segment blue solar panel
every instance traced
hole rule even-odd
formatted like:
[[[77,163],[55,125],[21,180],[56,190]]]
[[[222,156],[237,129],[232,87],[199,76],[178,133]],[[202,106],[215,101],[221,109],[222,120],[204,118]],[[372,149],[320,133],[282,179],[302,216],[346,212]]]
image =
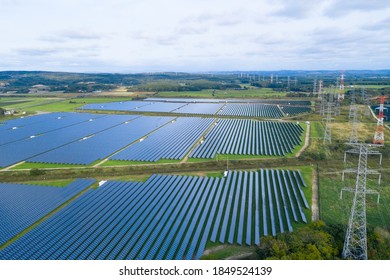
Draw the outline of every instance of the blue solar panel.
[[[150,135],[142,141],[130,146],[112,157],[112,159],[117,160],[153,161],[154,162],[163,159],[182,159],[196,142],[213,121],[213,119],[193,118],[177,118],[176,120],[169,123]]]
[[[39,135],[34,135],[30,138],[10,143],[0,146],[0,153],[2,156],[0,159],[0,167],[7,166],[30,158],[40,154],[59,147],[72,142],[81,140],[83,138],[105,130],[128,120],[130,116],[112,115],[107,115],[105,116],[100,116],[94,119],[92,118],[77,124]],[[77,114],[82,118],[84,114]]]
[[[253,220],[253,203],[254,205],[253,196],[253,184],[254,184],[253,180],[255,172],[249,172],[249,179],[248,198],[248,204],[247,208],[248,212],[247,217],[247,221],[246,236],[245,241],[246,245],[250,246],[252,243],[252,238],[253,232],[252,228]],[[244,210],[245,212],[245,207]]]
[[[234,235],[236,230],[236,226],[238,211],[238,206],[240,198],[241,187],[243,183],[242,178],[243,172],[239,172],[237,181],[235,185],[234,186],[235,191],[233,196],[234,198],[234,202],[231,215],[231,220],[229,229],[228,242],[228,243],[233,244],[234,240]],[[242,186],[245,187],[245,186],[246,185]]]
[[[272,226],[271,208],[275,211],[280,224],[286,222],[290,231],[292,229],[289,217],[293,214],[296,208],[302,212],[302,198],[299,190],[301,186],[296,183],[294,177],[299,176],[297,172],[265,170],[254,172],[230,171],[226,179],[164,175],[154,175],[144,182],[126,182],[108,181],[96,189],[89,190],[4,249],[0,251],[0,259],[200,259],[208,239],[214,243],[218,234],[222,243],[227,235],[228,243],[246,244],[251,245],[260,243],[260,227],[264,228],[262,234],[268,234],[268,222]],[[73,183],[74,191],[68,187],[62,196],[71,196],[76,189],[83,189],[85,182],[80,180]],[[14,222],[21,218],[19,212],[5,220]],[[300,212],[300,221],[305,222],[304,213]],[[0,208],[0,213],[3,218],[5,208]],[[276,232],[284,231],[282,227],[277,227]],[[0,195],[6,195],[5,190]]]
[[[128,116],[126,121],[105,130],[97,133],[90,137],[73,142],[69,144],[27,160],[30,162],[44,162],[55,163],[78,164],[89,164],[99,159],[103,159],[115,152],[137,140],[173,119],[169,117],[148,117]]]
[[[222,104],[208,103],[189,103],[173,111],[175,113],[194,114],[203,114],[212,115],[216,114],[219,109],[223,106]]]
[[[295,146],[301,142],[300,137],[303,130],[299,124],[288,123],[260,122],[261,121],[247,120],[223,119],[217,121],[209,132],[204,136],[204,142],[195,147],[195,148],[189,156],[193,158],[213,158],[218,154],[251,155],[274,155],[281,156],[292,152]]]
[[[189,210],[193,218],[189,222],[189,224],[183,237],[181,244],[175,257],[177,259],[184,259],[191,260],[193,257],[193,253],[199,240],[197,238],[196,240],[194,234],[196,227],[201,228],[202,226],[198,224],[198,219],[201,215],[201,211],[203,210],[206,200],[209,194],[210,189],[206,187],[208,183],[208,178],[202,178],[202,183],[200,186],[200,190],[197,197],[198,199],[194,201],[192,209]]]
[[[249,207],[246,206],[247,191],[248,185],[247,186],[248,180],[248,172],[244,172],[244,177],[242,183],[242,187],[241,202],[240,211],[238,219],[239,219],[237,235],[237,243],[242,246],[243,241],[244,229],[245,213],[247,208],[249,213]]]
[[[283,116],[279,109],[276,105],[270,105],[251,103],[244,104],[240,104],[228,103],[218,112],[218,115],[233,116],[259,117],[274,118],[279,118]]]
[[[86,188],[94,182],[91,180],[78,180],[65,187],[52,187],[31,185],[13,184],[0,184],[0,214],[2,221],[0,225],[0,244],[2,244],[43,217],[69,199]]]
[[[261,186],[259,180],[259,176],[261,171],[260,169],[260,172],[256,172],[254,176],[255,176],[254,187],[255,191],[255,195],[254,199],[255,207],[254,236],[255,244],[258,245],[260,244],[260,198],[261,198],[259,193],[260,191]]]
[[[286,105],[291,106],[295,105],[304,106],[309,106],[311,105],[310,101],[296,100],[286,100],[256,99],[211,99],[189,98],[156,98],[152,97],[154,98],[147,98],[143,101],[165,102],[174,102],[197,103],[252,103],[273,104]]]
[[[270,180],[272,185],[275,201],[277,214],[279,226],[279,232],[284,233],[285,230],[284,229],[283,221],[279,199],[280,197],[277,187],[278,184],[275,173],[278,172],[274,170],[270,170]]]
[[[2,145],[16,141],[28,138],[34,135],[40,135],[49,132],[81,123],[86,121],[92,118],[102,117],[104,115],[100,116],[89,114],[65,113],[55,113],[51,114],[44,114],[45,118],[41,117],[41,121],[30,123],[32,124],[17,124],[13,121],[9,121],[10,128],[5,130],[0,130],[0,145]]]
[[[174,98],[170,99],[158,98],[149,98],[142,101],[132,101],[90,104],[84,106],[79,109],[88,110],[104,110],[119,111],[142,112],[170,112],[188,114],[205,114],[212,115],[216,113],[223,115],[257,117],[278,118],[284,116],[276,104],[283,105],[287,105],[283,111],[286,114],[298,114],[310,111],[310,107],[302,107],[302,105],[306,106],[310,106],[310,101],[294,101],[272,100],[224,100],[202,99],[188,99]],[[223,109],[219,111],[222,107]]]
[[[220,234],[219,241],[224,244],[227,232],[227,228],[229,220],[230,215],[232,210],[232,203],[235,189],[237,185],[236,186],[237,175],[237,171],[233,171],[233,177],[230,183],[228,198],[227,196],[226,208],[224,212],[223,221]]]

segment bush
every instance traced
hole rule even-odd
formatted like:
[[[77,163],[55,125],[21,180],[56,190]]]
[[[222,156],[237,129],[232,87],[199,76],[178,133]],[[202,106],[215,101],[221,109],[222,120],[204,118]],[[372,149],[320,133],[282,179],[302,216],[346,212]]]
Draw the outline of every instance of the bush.
[[[30,175],[33,176],[39,176],[45,174],[45,171],[40,169],[34,168],[30,170]]]
[[[291,233],[279,234],[275,237],[263,237],[261,244],[257,247],[256,252],[260,260],[261,259],[310,260],[319,259],[317,260],[324,259],[333,260],[339,258],[340,252],[332,235],[327,232],[325,224],[320,221],[311,224],[305,228],[301,228],[296,231]]]

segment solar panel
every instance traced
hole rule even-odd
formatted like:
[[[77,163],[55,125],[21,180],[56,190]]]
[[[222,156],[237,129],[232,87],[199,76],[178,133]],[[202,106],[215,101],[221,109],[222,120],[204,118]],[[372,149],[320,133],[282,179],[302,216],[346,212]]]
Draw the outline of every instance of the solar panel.
[[[130,182],[108,181],[96,189],[89,190],[4,249],[0,251],[0,259],[196,259],[200,258],[208,241],[215,242],[218,235],[220,242],[228,242],[234,244],[260,244],[260,235],[268,235],[269,225],[272,234],[284,231],[282,224],[287,224],[288,230],[292,230],[290,215],[296,218],[295,209],[300,210],[298,222],[306,222],[302,208],[301,186],[294,179],[299,173],[294,171],[274,170],[261,170],[252,172],[230,171],[227,178],[215,178],[167,175],[154,175],[144,182]],[[67,197],[85,188],[86,181],[89,185],[92,180],[79,180],[65,188],[63,197]],[[19,196],[31,196],[35,186],[29,186],[29,192],[21,192],[17,187],[13,188]],[[18,212],[5,220],[17,223],[21,217]],[[0,184],[0,196],[7,195],[6,188],[2,188]],[[6,212],[6,208],[0,208],[1,216]],[[278,216],[273,217],[272,212]]]

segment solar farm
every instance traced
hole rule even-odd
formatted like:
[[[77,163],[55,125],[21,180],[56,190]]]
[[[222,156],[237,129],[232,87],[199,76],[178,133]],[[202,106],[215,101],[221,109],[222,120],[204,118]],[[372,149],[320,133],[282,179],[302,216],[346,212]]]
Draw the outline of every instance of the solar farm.
[[[232,171],[224,178],[163,175],[152,175],[146,182],[132,182],[110,181],[104,182],[97,188],[90,188],[81,195],[0,252],[0,259],[199,259],[203,253],[207,241],[232,244],[247,245],[259,244],[262,236],[272,235],[293,230],[293,223],[307,223],[305,211],[309,206],[302,190],[306,185],[299,171],[277,170],[259,170],[250,172]],[[2,217],[12,226],[1,231],[0,238],[2,242],[38,220],[48,211],[63,201],[92,184],[92,180],[78,180],[65,188],[4,184],[0,185]],[[42,207],[54,191],[58,201],[53,200],[47,207]],[[33,213],[23,205],[27,201],[31,207],[39,206]],[[34,200],[25,200],[30,194]]]
[[[0,167],[6,167],[24,161],[29,162],[88,165],[100,160],[109,159],[114,160],[156,162],[162,159],[181,160],[194,148],[194,152],[188,156],[196,158],[213,158],[217,154],[282,156],[293,151],[295,146],[300,145],[303,129],[300,124],[285,122],[275,122],[252,120],[187,117],[150,116],[77,113],[52,113],[8,121],[0,127],[0,152],[2,156],[0,160]],[[223,143],[221,139],[231,139]]]
[[[0,236],[0,259],[46,259],[89,259],[93,260],[150,259],[167,260],[200,259],[209,244],[227,244],[244,247],[252,247],[260,244],[263,236],[275,236],[279,233],[294,231],[294,227],[309,222],[310,208],[307,197],[310,192],[301,171],[294,169],[268,169],[254,168],[250,170],[227,170],[223,175],[171,174],[150,173],[144,180],[88,179],[77,179],[63,186],[34,183],[0,183],[0,213],[2,217]],[[68,165],[70,169],[97,168],[113,168],[117,165],[129,166],[139,164],[160,165],[202,161],[216,162],[219,156],[246,158],[274,158],[293,157],[295,152],[303,146],[306,125],[298,122],[276,120],[287,116],[310,112],[310,102],[242,100],[178,99],[150,99],[140,101],[125,101],[84,105],[75,112],[58,112],[19,117],[0,123],[0,168],[11,171],[30,164],[37,167],[52,165],[56,170]]]
[[[176,99],[170,100],[155,98],[150,98],[143,101],[136,101],[116,102],[97,104],[89,104],[79,109],[86,110],[111,111],[122,111],[135,113],[138,112],[159,112],[164,113],[187,114],[214,115],[248,117],[276,119],[288,115],[307,113],[311,111],[310,102],[304,101],[278,101],[272,100],[268,101],[244,100],[214,100],[208,101],[204,99]]]
[[[389,259],[390,246],[389,173],[389,145],[370,145],[384,136],[385,142],[390,138],[388,121],[389,107],[387,102],[390,80],[380,73],[367,77],[351,70],[342,88],[340,74],[333,71],[296,72],[284,71],[255,76],[251,73],[150,73],[126,75],[39,72],[35,73],[6,71],[0,78],[0,262],[6,260],[224,260],[314,259],[334,260],[349,257],[350,230],[360,225],[353,220],[354,210],[364,211],[364,226],[366,230],[367,259]],[[356,199],[358,187],[367,188],[363,209]],[[367,159],[363,156],[367,147]]]

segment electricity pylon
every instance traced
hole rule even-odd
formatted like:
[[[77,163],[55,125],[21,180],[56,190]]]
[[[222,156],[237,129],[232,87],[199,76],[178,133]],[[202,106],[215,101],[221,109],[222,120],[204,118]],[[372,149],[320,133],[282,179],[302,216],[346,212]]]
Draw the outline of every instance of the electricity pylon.
[[[355,188],[354,189],[350,188],[342,189],[348,191],[353,191],[354,193],[353,203],[351,209],[345,240],[342,254],[342,258],[349,259],[363,260],[367,259],[367,243],[366,220],[366,194],[377,193],[377,191],[367,190],[366,185],[367,173],[367,165],[368,155],[373,153],[372,149],[373,149],[381,145],[376,145],[361,143],[352,145],[359,150],[359,160],[357,172]]]
[[[323,144],[329,143],[330,144],[332,143],[331,132],[331,122],[332,118],[331,116],[332,112],[332,108],[333,102],[332,98],[332,94],[329,94],[329,99],[327,105],[327,113],[326,120],[325,131],[324,135]]]

